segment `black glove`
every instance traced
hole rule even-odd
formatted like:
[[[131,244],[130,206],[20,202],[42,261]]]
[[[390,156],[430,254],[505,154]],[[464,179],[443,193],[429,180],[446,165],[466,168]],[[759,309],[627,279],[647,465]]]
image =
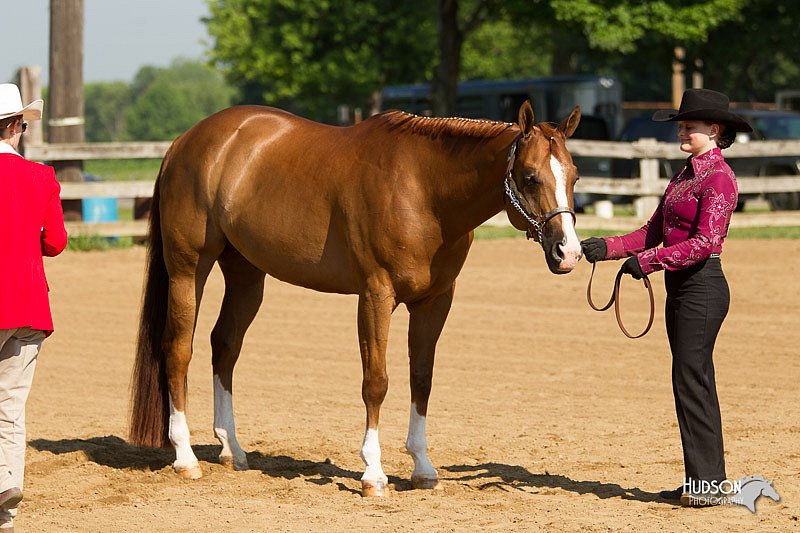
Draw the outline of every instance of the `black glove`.
[[[638,280],[643,278],[644,274],[639,264],[638,260],[636,256],[631,256],[622,264],[621,270],[623,273],[630,274],[634,279]]]
[[[587,261],[593,263],[604,260],[607,252],[607,247],[604,239],[600,238],[592,237],[581,241],[581,246],[582,252]]]

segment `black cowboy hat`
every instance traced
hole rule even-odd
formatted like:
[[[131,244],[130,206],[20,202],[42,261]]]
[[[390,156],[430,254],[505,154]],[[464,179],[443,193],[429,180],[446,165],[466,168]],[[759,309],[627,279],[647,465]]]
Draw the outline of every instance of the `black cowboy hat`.
[[[655,112],[652,118],[655,121],[678,121],[699,120],[729,125],[737,131],[744,132],[751,132],[752,128],[743,118],[728,111],[729,105],[729,98],[724,94],[708,89],[688,89],[683,94],[679,110],[660,110]]]

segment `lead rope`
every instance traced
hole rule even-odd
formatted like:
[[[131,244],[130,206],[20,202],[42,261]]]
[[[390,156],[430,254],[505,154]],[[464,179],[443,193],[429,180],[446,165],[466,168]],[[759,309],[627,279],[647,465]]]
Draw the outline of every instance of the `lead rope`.
[[[653,292],[651,284],[647,276],[643,277],[644,284],[648,291],[650,302],[650,314],[648,323],[644,331],[637,335],[631,335],[623,324],[621,317],[619,302],[620,284],[623,273],[621,268],[618,272],[615,279],[613,291],[607,304],[601,308],[596,306],[592,300],[591,293],[593,277],[595,273],[596,263],[593,263],[590,277],[587,288],[587,300],[589,305],[593,310],[601,312],[607,310],[613,304],[618,325],[622,332],[629,338],[634,339],[642,337],[649,332],[654,320],[655,309]]]

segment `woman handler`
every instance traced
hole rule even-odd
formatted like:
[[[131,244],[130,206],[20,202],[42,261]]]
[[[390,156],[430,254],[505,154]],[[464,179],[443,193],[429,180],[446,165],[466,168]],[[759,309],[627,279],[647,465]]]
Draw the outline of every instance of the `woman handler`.
[[[604,238],[590,238],[582,241],[583,254],[591,262],[628,257],[621,269],[637,279],[659,270],[665,270],[666,304],[666,327],[672,355],[672,384],[684,455],[685,481],[678,489],[660,492],[660,497],[690,506],[703,506],[717,502],[719,483],[726,479],[721,421],[712,357],[716,338],[729,307],[729,289],[721,267],[720,256],[732,214],[737,205],[738,193],[734,174],[720,152],[734,143],[736,132],[751,132],[751,128],[744,119],[728,111],[729,99],[724,94],[706,89],[690,89],[684,92],[679,110],[659,111],[652,116],[654,121],[678,121],[680,149],[690,155],[683,169],[672,178],[655,212],[643,227],[626,235]]]

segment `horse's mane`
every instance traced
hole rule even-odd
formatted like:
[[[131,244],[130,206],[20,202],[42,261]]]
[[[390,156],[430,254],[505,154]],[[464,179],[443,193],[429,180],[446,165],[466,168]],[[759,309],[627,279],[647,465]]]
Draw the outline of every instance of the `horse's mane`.
[[[452,137],[464,137],[480,139],[487,139],[494,138],[512,128],[519,128],[516,124],[505,122],[464,118],[436,118],[419,116],[396,110],[391,110],[375,116],[374,118],[382,121],[390,129],[397,131],[404,131],[433,138]]]

